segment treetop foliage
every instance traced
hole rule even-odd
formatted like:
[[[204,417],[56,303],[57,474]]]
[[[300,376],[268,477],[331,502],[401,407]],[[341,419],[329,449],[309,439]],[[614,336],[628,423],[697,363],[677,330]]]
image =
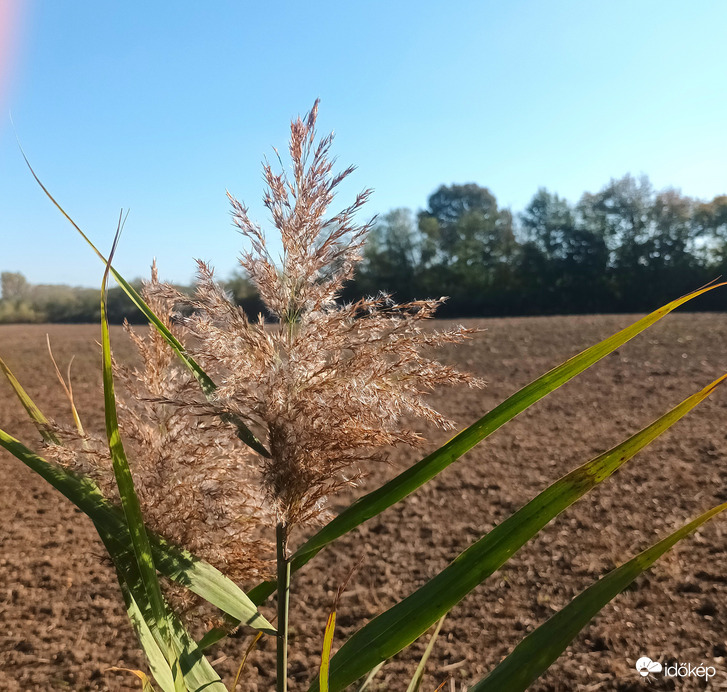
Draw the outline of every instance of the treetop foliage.
[[[655,191],[647,177],[613,179],[597,193],[585,193],[575,205],[541,187],[523,211],[514,217],[508,209],[500,209],[491,190],[474,184],[442,186],[429,198],[429,206],[415,218],[408,210],[397,209],[380,218],[365,250],[366,262],[355,282],[347,288],[347,298],[377,290],[389,290],[397,300],[408,300],[417,295],[447,295],[451,298],[438,314],[460,316],[645,311],[727,273],[727,195],[704,202],[685,196],[675,188]],[[701,300],[697,309],[725,309],[718,295]]]

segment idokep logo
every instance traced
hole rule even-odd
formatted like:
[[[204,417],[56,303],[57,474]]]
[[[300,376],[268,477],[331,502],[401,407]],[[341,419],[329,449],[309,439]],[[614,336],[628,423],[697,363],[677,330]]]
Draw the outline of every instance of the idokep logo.
[[[716,669],[714,666],[696,665],[689,663],[662,663],[654,661],[650,657],[642,656],[636,662],[635,667],[638,673],[644,678],[663,673],[664,677],[698,677],[703,678],[707,681],[716,675]]]
[[[653,660],[645,656],[638,659],[635,666],[637,670],[642,677],[647,677],[653,673],[662,673],[662,663],[651,661]]]

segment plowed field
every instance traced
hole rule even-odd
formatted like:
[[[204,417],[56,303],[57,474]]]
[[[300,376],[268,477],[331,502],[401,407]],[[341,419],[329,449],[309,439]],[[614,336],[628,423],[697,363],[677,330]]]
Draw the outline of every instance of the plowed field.
[[[429,579],[481,535],[567,471],[627,437],[727,370],[727,314],[673,314],[520,416],[412,496],[333,545],[295,576],[292,589],[291,690],[304,690],[317,670],[325,620],[337,587],[355,562],[364,560],[340,603],[336,646],[364,622]],[[421,689],[430,692],[450,676],[460,685],[481,679],[521,638],[597,578],[702,511],[727,499],[727,386],[554,522],[463,602],[446,618]],[[144,668],[144,661],[127,620],[112,568],[102,559],[104,549],[88,519],[11,455],[1,452],[0,465],[0,690],[135,690],[141,687],[133,676],[107,670],[112,667]],[[727,689],[727,517],[716,519],[673,550],[593,619],[533,690]],[[486,330],[467,345],[442,351],[442,360],[475,372],[489,383],[485,390],[450,389],[433,397],[434,404],[464,427],[550,367],[635,320],[625,315],[470,320]],[[69,421],[66,403],[47,356],[44,334],[49,333],[61,368],[74,353],[74,391],[86,427],[103,430],[98,326],[0,326],[0,354],[48,415]],[[640,657],[714,666],[717,674],[707,685],[695,678],[638,677],[633,664]],[[0,426],[33,447],[38,437],[4,379],[0,384]],[[403,691],[426,644],[423,640],[382,668],[376,689]],[[393,450],[389,466],[377,466],[359,491],[371,490],[448,439],[436,432],[422,450]],[[239,690],[273,690],[273,641],[255,651]],[[246,632],[211,651],[218,670],[230,681],[249,639]],[[112,330],[116,358],[129,358],[132,351],[120,329]],[[355,494],[331,500],[334,511],[348,504]]]

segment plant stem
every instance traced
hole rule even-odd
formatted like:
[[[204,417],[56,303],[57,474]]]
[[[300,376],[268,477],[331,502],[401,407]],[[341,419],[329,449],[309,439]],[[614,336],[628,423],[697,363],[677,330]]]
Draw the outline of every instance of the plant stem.
[[[287,692],[287,660],[289,593],[290,589],[290,564],[287,554],[287,526],[286,522],[279,522],[276,528],[277,562],[277,606],[278,610],[277,627],[278,632],[277,647],[277,692]]]

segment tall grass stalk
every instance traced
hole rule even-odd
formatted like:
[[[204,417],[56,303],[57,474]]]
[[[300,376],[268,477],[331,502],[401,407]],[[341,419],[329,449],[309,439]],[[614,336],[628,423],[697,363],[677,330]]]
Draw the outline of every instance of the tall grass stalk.
[[[284,522],[279,522],[276,527],[276,549],[278,594],[277,603],[277,611],[278,615],[277,622],[278,635],[277,640],[277,692],[286,692],[287,688],[288,652],[288,625],[290,590],[290,579],[291,573],[289,560],[287,554],[287,528]]]

